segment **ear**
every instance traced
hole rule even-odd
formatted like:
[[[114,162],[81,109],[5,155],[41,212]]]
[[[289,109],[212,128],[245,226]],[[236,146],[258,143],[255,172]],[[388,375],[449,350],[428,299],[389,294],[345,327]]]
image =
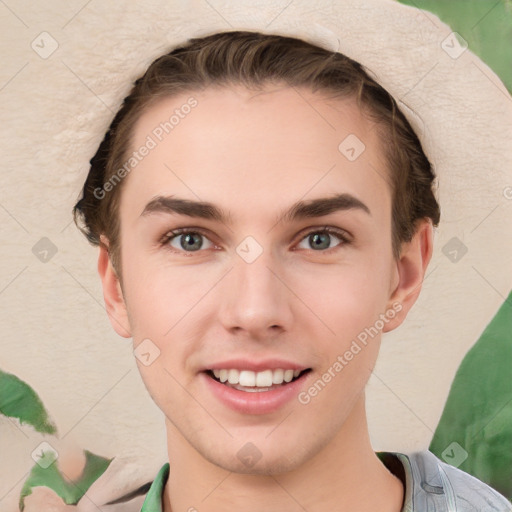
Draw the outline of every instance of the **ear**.
[[[131,338],[131,330],[126,306],[118,277],[111,263],[108,250],[108,240],[101,234],[102,245],[100,243],[98,262],[98,272],[102,282],[103,292],[106,309],[108,315],[112,326],[119,335],[125,338]]]
[[[394,264],[396,267],[396,277],[394,287],[390,296],[388,304],[388,310],[394,310],[397,314],[384,325],[383,332],[387,332],[392,330],[399,326],[405,319],[409,311],[418,298],[426,271],[428,265],[431,259],[433,250],[433,227],[430,219],[422,219],[417,224],[415,233],[411,241],[403,244],[401,250],[399,259]]]

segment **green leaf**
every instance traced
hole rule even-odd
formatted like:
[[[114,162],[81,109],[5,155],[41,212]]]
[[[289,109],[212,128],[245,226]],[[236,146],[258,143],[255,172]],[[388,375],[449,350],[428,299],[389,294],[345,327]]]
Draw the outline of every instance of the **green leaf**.
[[[32,388],[27,384],[14,375],[6,373],[0,370],[0,413],[8,417],[18,418],[21,424],[27,423],[41,433],[56,434],[57,430],[55,425],[49,418],[49,416],[41,400]]]
[[[38,463],[34,465],[29,476],[23,486],[20,496],[19,507],[22,512],[24,509],[24,501],[27,496],[31,494],[34,487],[43,486],[50,488],[56,492],[67,505],[76,505],[90,487],[106,470],[113,459],[107,459],[94,454],[85,449],[86,462],[84,469],[80,478],[73,482],[67,481],[60,472],[56,463],[54,454],[50,451],[44,452],[40,458]]]
[[[435,455],[480,479],[512,501],[512,292],[508,297],[476,343],[465,356],[454,378],[445,407],[429,448]]]
[[[512,91],[512,4],[511,0],[424,0],[398,0],[402,3],[432,12],[459,34],[467,41],[469,50],[478,55],[501,79],[511,93]]]

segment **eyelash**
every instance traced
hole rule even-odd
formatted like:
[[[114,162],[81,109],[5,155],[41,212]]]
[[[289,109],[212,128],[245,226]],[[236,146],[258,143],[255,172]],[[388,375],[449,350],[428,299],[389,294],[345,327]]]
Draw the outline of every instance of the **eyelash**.
[[[192,255],[197,252],[202,252],[202,250],[194,251],[184,251],[173,248],[168,244],[171,240],[181,235],[188,234],[199,234],[211,241],[208,237],[208,234],[202,228],[177,228],[166,233],[159,241],[159,245],[165,249],[175,253],[189,254]],[[315,228],[310,230],[305,233],[299,241],[299,244],[310,235],[314,233],[325,233],[335,235],[342,242],[338,245],[325,250],[315,251],[312,248],[311,251],[329,254],[340,247],[351,243],[350,237],[346,231],[335,228],[324,226],[325,227]]]

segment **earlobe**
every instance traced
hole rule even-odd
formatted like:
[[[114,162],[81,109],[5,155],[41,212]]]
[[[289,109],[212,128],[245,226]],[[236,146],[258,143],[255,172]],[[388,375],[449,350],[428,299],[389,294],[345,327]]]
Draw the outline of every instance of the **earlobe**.
[[[102,243],[99,248],[98,265],[97,267],[102,283],[104,299],[107,313],[112,326],[119,335],[125,338],[131,338],[130,325],[125,302],[120,284],[119,279],[111,263],[108,251],[108,241],[101,235]]]
[[[400,313],[387,323],[382,332],[387,332],[393,330],[401,324],[416,301],[419,295],[428,265],[432,256],[433,246],[433,227],[430,219],[424,219],[419,221],[414,235],[411,241],[403,244],[400,256],[396,264],[396,268],[398,275],[398,283],[390,295],[388,308],[396,308],[396,303],[401,305]]]

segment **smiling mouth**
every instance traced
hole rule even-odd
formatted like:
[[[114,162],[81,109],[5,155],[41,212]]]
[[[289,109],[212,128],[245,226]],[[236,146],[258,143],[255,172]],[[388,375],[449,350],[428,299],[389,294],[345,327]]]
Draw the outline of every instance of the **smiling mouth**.
[[[263,392],[281,388],[301,378],[306,374],[310,372],[311,367],[302,371],[284,370],[280,369],[272,370],[267,370],[260,372],[255,372],[247,370],[226,369],[220,370],[206,370],[205,373],[214,380],[228,387],[247,392]]]

